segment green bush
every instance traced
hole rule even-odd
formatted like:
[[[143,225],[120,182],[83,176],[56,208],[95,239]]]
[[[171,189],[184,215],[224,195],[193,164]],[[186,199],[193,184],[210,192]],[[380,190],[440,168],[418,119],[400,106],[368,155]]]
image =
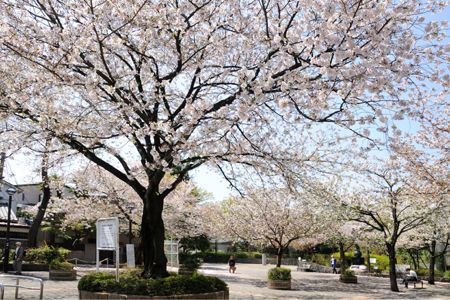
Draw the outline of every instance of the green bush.
[[[180,265],[190,270],[197,270],[200,266],[201,264],[199,258],[195,256],[188,254],[184,254],[180,253],[179,260],[180,258]]]
[[[72,263],[65,261],[63,261],[59,259],[54,259],[56,260],[51,261],[49,265],[49,269],[52,270],[73,270],[74,266]]]
[[[428,277],[429,275],[429,269],[425,268],[421,268],[416,270],[417,275],[423,277]],[[435,277],[443,277],[444,275],[442,271],[436,270],[435,271]]]
[[[58,259],[62,261],[66,260],[71,251],[67,249],[59,247],[54,247],[45,245],[45,246],[37,248],[31,248],[27,249],[26,260],[30,262],[50,264],[53,260]]]
[[[268,279],[271,280],[290,280],[291,278],[291,269],[287,268],[280,267],[277,267],[269,269],[268,274]]]
[[[446,271],[443,275],[444,278],[450,278],[450,271]]]
[[[371,264],[371,271],[375,265],[379,267],[377,268],[380,270],[388,270],[389,268],[389,257],[386,255],[369,254],[371,258],[376,258],[376,262],[375,264]],[[367,267],[367,262],[366,265]]]
[[[213,292],[226,290],[227,286],[225,282],[215,277],[211,277],[198,274],[190,276],[183,276],[177,275],[159,279],[145,279],[137,276],[137,272],[128,272],[120,275],[119,283],[115,281],[115,275],[104,273],[91,273],[82,277],[78,284],[78,289],[94,292],[107,292],[134,295],[159,296],[164,296],[184,294],[193,294]]]
[[[326,266],[331,266],[331,255],[329,254],[314,253],[311,257],[311,261],[318,264]]]
[[[371,264],[371,270],[373,270],[373,266],[377,265],[379,270],[388,270],[389,268],[389,257],[386,255],[382,255],[372,254],[371,252],[370,257],[372,258],[376,258],[376,262],[375,264]],[[354,252],[345,252],[346,262],[347,266],[349,266],[352,264],[351,261],[354,256]],[[337,252],[333,254],[336,259],[338,259],[337,260],[339,264],[340,258],[340,254],[341,253]],[[363,256],[366,267],[367,265],[367,257]],[[329,265],[329,259],[328,261],[328,265]]]

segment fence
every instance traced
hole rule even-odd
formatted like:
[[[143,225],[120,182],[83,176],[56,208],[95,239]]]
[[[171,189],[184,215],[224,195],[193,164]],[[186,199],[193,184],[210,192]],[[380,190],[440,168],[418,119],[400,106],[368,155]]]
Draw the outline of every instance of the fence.
[[[95,265],[96,263],[96,261],[88,261],[77,258],[74,258],[66,260],[69,261],[74,261],[75,267],[78,267],[78,263],[81,262],[83,264]],[[113,260],[109,258],[106,258],[98,262],[101,264],[106,261],[106,268],[109,268],[109,261],[111,260],[112,264],[114,262]]]
[[[43,299],[43,288],[44,284],[42,279],[28,276],[16,275],[12,275],[2,274],[1,273],[0,278],[7,278],[16,279],[16,284],[10,284],[0,283],[0,299],[4,299],[4,288],[7,287],[15,287],[15,299],[18,299],[19,288],[22,288],[32,290],[40,290],[40,294],[39,299]],[[20,280],[29,280],[39,282],[40,286],[39,288],[35,287],[25,286],[20,284]]]

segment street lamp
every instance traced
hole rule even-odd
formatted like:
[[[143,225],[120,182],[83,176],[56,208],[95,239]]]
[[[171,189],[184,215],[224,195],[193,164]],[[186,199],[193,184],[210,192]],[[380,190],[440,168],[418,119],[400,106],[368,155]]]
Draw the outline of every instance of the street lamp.
[[[6,238],[3,261],[3,272],[6,273],[8,272],[9,254],[10,242],[9,235],[10,231],[11,213],[12,196],[16,193],[16,189],[12,188],[8,188],[5,192],[9,195],[8,202],[8,208],[7,221]]]
[[[132,220],[131,216],[133,209],[134,211],[135,205],[131,203],[127,205],[128,210],[129,214],[128,216],[129,224],[128,240],[128,244],[132,244],[132,240],[133,236],[132,231]]]

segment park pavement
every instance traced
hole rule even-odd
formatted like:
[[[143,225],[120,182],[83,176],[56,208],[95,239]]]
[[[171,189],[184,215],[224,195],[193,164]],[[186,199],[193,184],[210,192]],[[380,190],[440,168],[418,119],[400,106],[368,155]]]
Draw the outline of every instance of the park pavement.
[[[219,277],[228,284],[230,291],[230,299],[355,299],[359,300],[366,299],[450,299],[450,283],[438,283],[434,286],[424,283],[424,289],[404,288],[399,282],[400,292],[394,293],[390,291],[388,278],[383,278],[363,276],[358,276],[358,284],[346,284],[338,282],[339,275],[319,273],[301,272],[297,271],[292,266],[292,290],[273,290],[266,287],[266,275],[269,268],[274,267],[254,264],[238,264],[236,273],[231,275],[228,271],[228,266],[224,264],[214,264],[204,263],[200,271],[205,274]],[[48,272],[24,272],[23,275],[41,278],[44,282],[44,299],[78,299],[77,281],[53,281],[48,279]],[[19,289],[19,299],[39,299],[39,291],[33,290]],[[78,278],[89,272],[95,271],[95,267],[87,266],[77,268]],[[5,287],[5,299],[14,299],[14,287]],[[37,287],[39,284],[23,281],[23,285]],[[1,278],[1,283],[14,283],[10,279]],[[113,268],[108,270],[113,272]]]

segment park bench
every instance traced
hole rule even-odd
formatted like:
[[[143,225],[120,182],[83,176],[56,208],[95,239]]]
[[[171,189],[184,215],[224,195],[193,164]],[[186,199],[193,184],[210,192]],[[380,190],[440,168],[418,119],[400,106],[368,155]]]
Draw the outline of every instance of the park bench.
[[[415,289],[417,287],[415,286],[419,284],[419,283],[421,284],[421,288],[423,288],[423,282],[421,278],[419,277],[417,277],[417,280],[406,280],[405,283],[405,287],[408,288],[409,281],[410,282],[412,282]]]
[[[297,271],[302,271],[307,272],[312,271],[311,266],[312,265],[306,262],[300,261],[298,262]]]

